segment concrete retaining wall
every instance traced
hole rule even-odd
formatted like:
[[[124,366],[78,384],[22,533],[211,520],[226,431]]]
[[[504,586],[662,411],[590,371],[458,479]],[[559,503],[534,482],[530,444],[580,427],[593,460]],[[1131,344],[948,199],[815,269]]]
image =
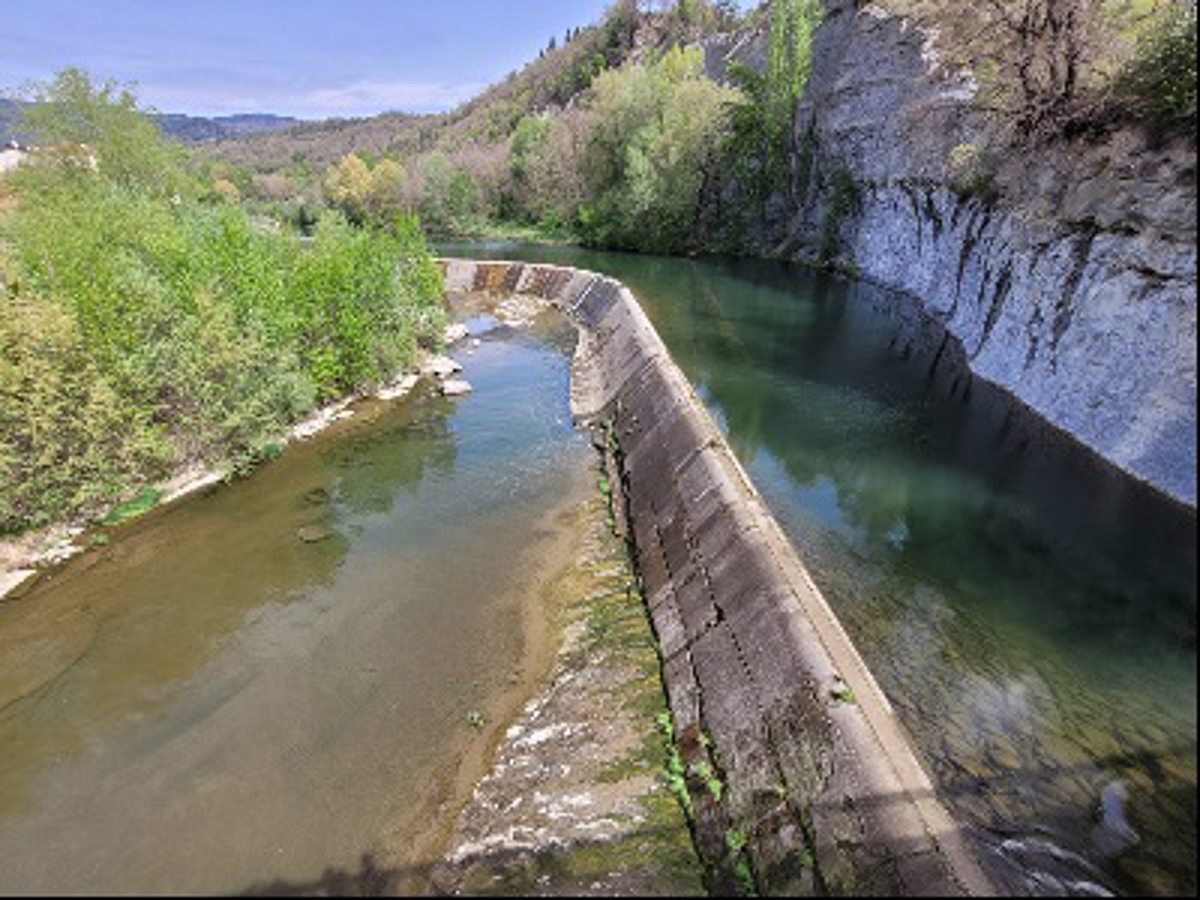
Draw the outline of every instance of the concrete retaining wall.
[[[572,367],[571,404],[574,417],[603,435],[620,478],[623,512],[660,648],[676,738],[687,773],[698,848],[713,868],[715,891],[745,890],[748,875],[763,894],[984,894],[992,890],[921,768],[888,702],[715,425],[631,293],[617,281],[594,273],[555,266],[446,260],[446,291],[481,290],[536,294],[557,303],[578,327],[580,337]]]

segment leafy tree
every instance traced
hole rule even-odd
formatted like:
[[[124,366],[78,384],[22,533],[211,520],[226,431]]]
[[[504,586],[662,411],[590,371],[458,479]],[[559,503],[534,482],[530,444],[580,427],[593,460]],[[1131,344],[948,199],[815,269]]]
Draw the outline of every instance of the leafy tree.
[[[194,182],[175,163],[181,157],[141,115],[130,95],[95,88],[71,70],[38,93],[45,100],[36,110],[51,137],[91,135],[100,160],[96,171],[29,165],[5,177],[5,188],[18,194],[15,210],[0,220],[0,529],[15,530],[70,515],[94,513],[136,483],[198,460],[247,461],[321,396],[332,396],[389,376],[410,358],[417,342],[440,331],[442,282],[414,220],[402,217],[390,230],[352,227],[335,211],[321,217],[311,249],[291,235],[257,228],[239,204],[212,201],[237,190],[232,171],[206,172]],[[368,202],[400,174],[398,164],[381,161],[372,171],[360,160],[348,160],[330,175],[331,187],[356,199],[367,171]]]
[[[811,34],[820,16],[820,8],[816,0],[774,0],[768,38],[768,54],[765,91],[765,139],[769,146],[768,156],[774,164],[773,168],[778,169],[780,159],[785,156],[794,127],[794,119],[797,105],[807,82],[811,61]]]
[[[84,144],[94,152],[98,169],[105,176],[127,187],[161,196],[195,192],[197,187],[185,171],[182,146],[165,138],[154,120],[140,111],[134,93],[111,80],[95,85],[88,74],[76,67],[61,70],[52,83],[33,87],[29,93],[30,104],[24,108],[21,130],[35,133],[43,145],[60,146]]]
[[[326,174],[324,184],[326,196],[336,205],[342,208],[351,219],[361,222],[365,218],[367,201],[371,191],[371,174],[368,165],[357,155],[352,153],[345,155],[338,164],[330,168]]]
[[[387,224],[401,207],[403,200],[404,170],[400,163],[386,158],[379,161],[373,168],[355,154],[347,154],[339,163],[328,170],[324,183],[326,196],[356,224],[366,223]]]
[[[509,150],[508,165],[511,188],[511,202],[515,208],[527,208],[532,187],[531,182],[531,164],[534,156],[546,143],[551,127],[549,118],[542,116],[526,116],[518,123],[511,140]]]
[[[1164,125],[1185,125],[1195,132],[1197,109],[1197,6],[1195,0],[1177,0],[1155,17],[1137,41],[1134,55],[1119,76],[1117,86],[1120,94],[1132,99],[1134,108],[1143,108],[1147,116]]]
[[[744,234],[752,221],[764,217],[769,197],[786,192],[795,194],[806,189],[812,161],[811,136],[796,147],[796,112],[811,69],[811,34],[819,21],[820,7],[816,0],[774,0],[771,6],[766,73],[759,73],[737,62],[729,67],[728,79],[740,89],[730,111],[730,134],[725,146],[725,176],[737,183],[739,203],[723,212],[725,229],[732,235]],[[800,163],[794,179],[790,161],[795,155]]]
[[[727,31],[736,26],[740,18],[737,0],[714,0],[712,5],[717,27]]]
[[[450,162],[444,153],[436,151],[426,159],[423,174],[424,183],[420,207],[421,219],[427,227],[436,232],[447,233],[462,233],[470,230],[474,224],[479,210],[480,195],[478,186],[466,171]]]
[[[216,178],[213,183],[213,192],[217,197],[226,202],[237,203],[241,201],[241,193],[235,184],[227,179],[223,178]]]
[[[583,213],[584,239],[594,243],[666,251],[686,248],[693,237],[702,188],[713,177],[717,150],[725,136],[728,107],[734,96],[734,90],[720,86],[703,76],[703,56],[699,48],[676,48],[667,51],[656,63],[603,73],[595,82],[586,166],[589,193],[596,199]]]

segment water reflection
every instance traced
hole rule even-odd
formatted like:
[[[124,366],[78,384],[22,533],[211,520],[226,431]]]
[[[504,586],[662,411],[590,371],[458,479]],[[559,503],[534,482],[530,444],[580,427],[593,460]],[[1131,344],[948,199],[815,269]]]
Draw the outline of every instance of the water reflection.
[[[985,836],[988,861],[1014,890],[1083,891],[1089,882],[1141,892],[1189,893],[1196,881],[1196,515],[1129,479],[980,379],[972,378],[957,344],[912,304],[873,288],[768,263],[682,260],[510,246],[448,248],[448,252],[569,263],[606,272],[623,280],[638,296],[676,359],[709,407],[905,721],[945,796]],[[1123,797],[1110,803],[1140,836],[1136,846],[1113,838],[1122,822],[1101,828],[1101,800]]]

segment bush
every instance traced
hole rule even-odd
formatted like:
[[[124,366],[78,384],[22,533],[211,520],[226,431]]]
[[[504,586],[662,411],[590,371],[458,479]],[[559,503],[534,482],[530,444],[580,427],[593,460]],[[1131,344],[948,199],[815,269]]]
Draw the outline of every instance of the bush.
[[[730,88],[720,86],[703,76],[701,51],[675,48],[666,52],[658,62],[604,73],[596,80],[585,167],[593,211],[580,217],[585,242],[663,252],[685,249],[692,242],[701,192],[713,166],[727,126],[727,110],[736,93]]]
[[[390,376],[411,359],[419,340],[431,341],[443,324],[441,276],[414,218],[400,216],[390,229],[354,229],[339,213],[329,212],[318,221],[311,249],[291,234],[261,229],[236,204],[161,193],[161,183],[183,183],[187,175],[169,172],[149,186],[136,180],[132,168],[101,167],[93,173],[50,165],[26,166],[5,181],[19,196],[15,213],[0,222],[4,278],[0,294],[0,530],[14,530],[94,509],[118,497],[131,484],[196,460],[245,462],[316,402]],[[102,113],[94,119],[124,128],[125,116]]]
[[[1144,106],[1152,119],[1163,125],[1189,125],[1194,131],[1196,122],[1197,60],[1197,8],[1194,0],[1177,0],[1171,3],[1137,43],[1134,56],[1118,79],[1118,91],[1130,97],[1138,104]]]
[[[977,196],[986,202],[995,201],[997,194],[997,188],[995,184],[995,163],[988,153],[976,144],[964,143],[951,148],[948,158],[948,180],[951,188],[963,197]]]
[[[298,318],[296,340],[304,370],[322,398],[332,397],[389,375],[412,357],[419,336],[432,336],[442,323],[440,269],[429,259],[416,219],[401,216],[393,233],[352,228],[345,220],[333,213],[322,216],[311,251],[298,255],[288,288],[288,306]]]
[[[94,361],[68,309],[54,300],[27,301],[0,294],[0,532],[44,524],[71,513],[94,508],[114,498],[132,479],[160,474],[172,456],[163,429],[155,426],[147,412],[127,402]]]

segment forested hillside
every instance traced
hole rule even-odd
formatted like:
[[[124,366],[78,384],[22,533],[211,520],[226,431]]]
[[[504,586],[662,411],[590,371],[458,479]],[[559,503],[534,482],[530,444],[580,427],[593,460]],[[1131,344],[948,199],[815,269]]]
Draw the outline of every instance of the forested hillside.
[[[814,165],[814,136],[797,111],[809,71],[811,36],[824,15],[821,0],[774,0],[742,15],[732,3],[689,0],[654,5],[618,0],[600,23],[555,36],[538,58],[450,114],[311,123],[278,133],[205,146],[206,177],[218,191],[304,229],[324,206],[338,206],[354,222],[385,221],[399,211],[418,212],[427,231],[438,234],[501,233],[571,239],[587,244],[661,251],[772,252],[788,216],[819,193],[826,216],[808,256],[818,261],[835,262],[840,224],[853,211],[858,189],[848,168],[836,164],[837,148],[824,148],[825,165]],[[976,104],[996,121],[994,146],[954,158],[958,180],[983,196],[990,190],[987,155],[1002,153],[1004,145],[1089,133],[1100,135],[1123,122],[1139,121],[1170,134],[1195,128],[1195,4],[1189,0],[1013,0],[961,10],[945,0],[877,0],[855,7],[882,16],[901,14],[938,36],[933,49],[945,70],[970,70],[980,86]]]

